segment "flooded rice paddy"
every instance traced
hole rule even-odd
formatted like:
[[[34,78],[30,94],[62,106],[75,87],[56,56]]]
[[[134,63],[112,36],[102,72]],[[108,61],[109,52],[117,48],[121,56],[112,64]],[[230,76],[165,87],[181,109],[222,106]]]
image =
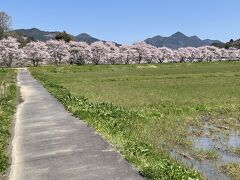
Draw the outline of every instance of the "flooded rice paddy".
[[[188,148],[180,150],[178,149],[172,149],[171,156],[189,166],[201,172],[205,178],[210,179],[214,179],[223,180],[232,179],[228,175],[224,174],[221,170],[222,167],[230,163],[235,163],[240,164],[240,137],[239,118],[233,119],[232,117],[232,121],[237,123],[227,126],[220,123],[216,123],[216,121],[212,121],[210,116],[206,119],[207,115],[201,117],[202,126],[198,127],[189,127],[189,131],[187,139],[191,142],[192,146]],[[221,119],[217,119],[217,121],[221,122]]]

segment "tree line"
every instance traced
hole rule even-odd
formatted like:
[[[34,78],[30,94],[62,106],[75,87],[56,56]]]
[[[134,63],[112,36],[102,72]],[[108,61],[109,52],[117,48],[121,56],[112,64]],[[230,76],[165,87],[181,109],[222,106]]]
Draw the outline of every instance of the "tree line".
[[[82,42],[77,42],[68,34],[65,31],[56,35],[55,40],[50,40],[46,42],[36,41],[32,41],[25,37],[15,34],[11,30],[11,17],[4,12],[0,12],[0,66],[4,67],[33,65],[34,66],[49,64],[59,65],[62,64],[74,64],[78,65],[91,64],[140,64],[163,63],[192,62],[215,61],[238,60],[240,59],[240,49],[230,47],[227,49],[221,47],[207,46],[197,48],[191,47],[181,48],[174,50],[165,47],[159,48],[155,47],[144,42],[138,42],[131,45],[119,45],[112,42],[104,42],[100,41],[89,44]]]
[[[27,43],[24,47],[20,47],[20,44],[16,38],[8,37],[0,40],[0,66],[6,67],[31,65],[36,66],[50,64],[58,65],[63,64],[74,64],[78,65],[91,64],[141,64],[164,63],[191,62],[218,61],[240,60],[240,50],[235,48],[225,49],[212,46],[205,46],[197,48],[191,47],[181,48],[174,50],[165,47],[159,48],[155,47],[144,42],[140,42],[128,45],[117,46],[115,43],[98,41],[91,44],[90,45],[84,42],[80,42],[72,41],[66,42],[63,40],[51,40],[44,42],[39,41],[35,42],[34,41]]]

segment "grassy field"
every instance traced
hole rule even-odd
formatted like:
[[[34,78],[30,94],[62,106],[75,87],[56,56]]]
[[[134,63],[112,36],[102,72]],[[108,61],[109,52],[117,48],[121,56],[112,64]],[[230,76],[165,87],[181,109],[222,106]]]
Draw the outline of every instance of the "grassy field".
[[[16,74],[15,70],[0,69],[0,180],[2,175],[7,172],[6,171],[8,167],[9,163],[7,151],[9,140],[11,133],[11,125],[14,112],[16,104],[16,95],[17,91],[16,86]]]
[[[108,140],[116,146],[126,158],[138,167],[143,175],[151,179],[188,179],[188,177],[202,179],[202,176],[197,172],[191,169],[185,167],[180,163],[170,157],[169,152],[173,149],[188,149],[192,146],[191,141],[187,138],[189,135],[189,127],[201,127],[203,123],[200,117],[202,115],[211,114],[211,117],[221,116],[228,117],[223,121],[216,121],[215,118],[211,118],[213,122],[219,126],[236,126],[238,122],[232,121],[230,117],[235,117],[239,116],[240,108],[240,62],[216,62],[214,63],[189,63],[150,65],[117,65],[81,66],[83,67],[74,66],[31,68],[32,74],[43,83],[45,87],[61,101],[69,111],[85,120],[90,124]],[[208,155],[207,159],[216,158],[216,154],[209,152],[198,158],[200,159]]]

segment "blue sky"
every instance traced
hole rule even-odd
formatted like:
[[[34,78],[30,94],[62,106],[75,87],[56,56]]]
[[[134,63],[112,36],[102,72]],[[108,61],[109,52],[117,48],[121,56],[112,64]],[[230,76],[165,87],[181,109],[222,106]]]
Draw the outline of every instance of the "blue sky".
[[[168,36],[180,30],[187,35],[197,35],[201,38],[220,39],[218,40],[227,41],[232,38],[236,39],[240,38],[240,0],[37,0],[0,0],[0,11],[4,11],[13,17],[13,28],[30,28],[34,27],[49,31],[64,30],[74,35],[84,32],[88,33],[96,38],[115,41],[121,43],[130,43],[142,40],[155,35],[159,35]]]

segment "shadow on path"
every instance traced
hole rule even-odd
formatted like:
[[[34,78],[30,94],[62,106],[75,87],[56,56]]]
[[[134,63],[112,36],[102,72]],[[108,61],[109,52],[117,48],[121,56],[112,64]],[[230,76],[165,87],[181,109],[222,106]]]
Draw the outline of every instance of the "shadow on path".
[[[49,179],[53,180],[84,179],[121,179],[125,180],[130,179],[144,179],[138,174],[137,170],[133,169],[129,163],[123,159],[119,153],[112,150],[111,146],[106,142],[82,121],[71,116],[57,100],[53,96],[48,93],[46,89],[31,76],[27,69],[18,69],[18,83],[23,101],[18,107],[17,112],[17,118],[15,126],[15,133],[13,141],[12,160],[11,170],[9,180],[40,180]]]

